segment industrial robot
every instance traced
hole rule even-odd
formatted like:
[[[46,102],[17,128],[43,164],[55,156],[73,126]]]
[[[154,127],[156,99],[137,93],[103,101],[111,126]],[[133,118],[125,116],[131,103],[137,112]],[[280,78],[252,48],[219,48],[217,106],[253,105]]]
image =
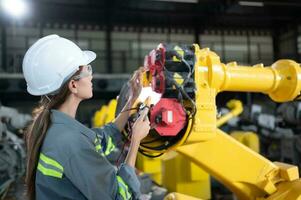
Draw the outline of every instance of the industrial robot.
[[[173,150],[186,157],[199,166],[233,192],[238,199],[252,199],[261,200],[265,199],[290,200],[301,199],[301,183],[297,167],[292,165],[278,162],[272,162],[234,139],[217,127],[216,95],[222,91],[245,92],[260,92],[268,95],[273,101],[280,102],[293,101],[299,97],[301,88],[301,68],[295,61],[286,59],[279,60],[270,66],[259,64],[252,66],[240,66],[235,61],[227,64],[221,63],[219,55],[207,48],[201,49],[197,44],[177,46],[160,44],[157,48],[151,51],[145,58],[144,66],[146,70],[143,79],[144,87],[151,87],[153,92],[161,95],[159,100],[151,106],[149,116],[152,129],[147,137],[142,141],[139,149],[142,154],[152,157],[160,156],[169,150]],[[143,100],[132,107],[136,109],[136,116],[143,108]],[[130,129],[126,128],[123,133],[129,140],[131,136]],[[118,105],[124,104],[124,98],[119,97]],[[173,194],[170,198],[177,195]]]

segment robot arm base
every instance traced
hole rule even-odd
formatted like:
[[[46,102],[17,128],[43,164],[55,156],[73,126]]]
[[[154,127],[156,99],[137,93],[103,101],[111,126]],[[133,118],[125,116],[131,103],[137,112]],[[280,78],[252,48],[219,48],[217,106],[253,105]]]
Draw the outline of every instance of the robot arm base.
[[[299,180],[285,182],[281,182],[277,187],[277,192],[274,193],[268,197],[263,199],[270,200],[275,200],[273,199],[282,200],[300,200],[301,198],[301,179],[297,179]],[[260,199],[259,199],[257,200],[262,200]]]

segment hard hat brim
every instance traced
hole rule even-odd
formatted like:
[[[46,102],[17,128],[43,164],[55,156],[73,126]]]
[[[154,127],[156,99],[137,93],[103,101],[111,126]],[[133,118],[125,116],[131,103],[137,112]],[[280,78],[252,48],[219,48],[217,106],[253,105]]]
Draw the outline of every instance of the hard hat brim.
[[[85,59],[84,63],[81,65],[87,65],[89,64],[96,59],[96,53],[95,53],[92,51],[85,50],[84,52],[83,50],[83,52]]]
[[[96,59],[96,53],[95,53],[92,51],[85,50],[87,51],[82,51],[83,53],[83,57],[84,57],[81,62],[79,66],[86,65],[90,64],[90,63]],[[49,92],[45,93],[40,91],[37,91],[32,89],[28,86],[27,85],[27,90],[31,95],[38,96],[42,95],[49,94]],[[58,89],[56,88],[55,88],[54,91]]]

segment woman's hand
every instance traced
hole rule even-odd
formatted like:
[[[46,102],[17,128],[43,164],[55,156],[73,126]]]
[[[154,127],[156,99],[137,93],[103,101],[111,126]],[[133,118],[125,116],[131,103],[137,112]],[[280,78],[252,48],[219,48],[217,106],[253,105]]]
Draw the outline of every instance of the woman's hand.
[[[151,97],[148,97],[145,102],[145,107],[140,114],[140,115],[133,125],[132,128],[132,133],[131,142],[127,156],[125,162],[126,164],[132,167],[135,167],[135,164],[138,151],[141,140],[147,136],[149,132],[150,128],[150,123],[148,118],[149,108],[151,100]]]
[[[136,159],[139,147],[141,140],[147,136],[149,132],[150,128],[150,125],[149,120],[147,115],[149,110],[148,106],[147,108],[146,106],[132,127],[132,133],[131,142],[127,156],[125,160],[125,163],[130,166],[134,168],[135,167]]]
[[[132,141],[135,141],[140,143],[140,141],[148,135],[150,128],[150,122],[148,118],[149,107],[145,107],[142,111],[142,112],[138,118],[135,122],[132,127]]]
[[[139,96],[141,92],[142,88],[142,75],[145,69],[142,67],[141,67],[133,73],[132,77],[129,82],[130,84],[129,98],[128,100],[132,103],[134,103]]]

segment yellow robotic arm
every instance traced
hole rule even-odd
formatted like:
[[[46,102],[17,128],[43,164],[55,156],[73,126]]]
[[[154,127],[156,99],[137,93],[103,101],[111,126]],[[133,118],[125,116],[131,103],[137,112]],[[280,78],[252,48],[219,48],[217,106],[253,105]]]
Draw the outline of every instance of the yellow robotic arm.
[[[235,63],[225,64],[221,63],[219,57],[213,52],[208,49],[199,49],[198,45],[195,45],[195,50],[196,60],[195,67],[196,99],[196,113],[192,131],[187,141],[184,145],[177,147],[176,151],[188,157],[221,182],[237,195],[238,199],[301,199],[301,181],[298,174],[298,167],[280,163],[273,163],[265,158],[244,146],[219,129],[217,130],[215,98],[218,92],[223,91],[260,92],[268,94],[274,101],[281,102],[290,101],[295,99],[299,95],[301,87],[301,70],[299,64],[291,60],[279,60],[270,67],[263,67],[263,65],[257,65],[253,67],[239,66]]]
[[[261,64],[253,66],[239,66],[235,62],[227,64],[221,63],[219,56],[207,48],[201,50],[197,44],[183,48],[176,46],[172,47],[160,44],[157,49],[152,51],[146,58],[144,65],[149,71],[145,75],[147,81],[143,80],[146,86],[148,82],[154,91],[162,94],[162,98],[150,111],[150,120],[154,128],[147,137],[141,143],[140,152],[152,156],[160,155],[170,149],[174,150],[186,157],[202,168],[226,186],[240,199],[263,199],[292,200],[301,199],[301,182],[296,166],[270,161],[237,141],[227,134],[217,128],[216,95],[222,91],[261,92],[270,96],[274,101],[281,102],[297,99],[301,89],[301,70],[299,64],[291,60],[279,60],[269,67],[265,67]]]

